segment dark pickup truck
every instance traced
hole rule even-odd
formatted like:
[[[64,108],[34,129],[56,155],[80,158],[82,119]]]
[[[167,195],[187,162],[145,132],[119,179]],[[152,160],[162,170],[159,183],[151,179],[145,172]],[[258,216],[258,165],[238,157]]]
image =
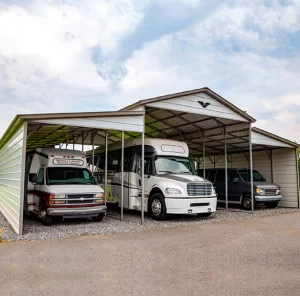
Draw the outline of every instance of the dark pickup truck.
[[[251,194],[250,169],[238,169],[228,168],[228,202],[232,204],[240,204],[244,209],[251,210]],[[269,208],[275,208],[281,199],[282,198],[279,185],[273,183],[267,182],[265,178],[257,171],[253,169],[253,177],[254,187],[253,189],[255,206],[257,204],[262,203]],[[212,182],[218,195],[218,202],[223,203],[225,202],[225,169],[219,168],[217,169],[206,169],[205,177]],[[198,175],[203,176],[203,169],[198,170]]]

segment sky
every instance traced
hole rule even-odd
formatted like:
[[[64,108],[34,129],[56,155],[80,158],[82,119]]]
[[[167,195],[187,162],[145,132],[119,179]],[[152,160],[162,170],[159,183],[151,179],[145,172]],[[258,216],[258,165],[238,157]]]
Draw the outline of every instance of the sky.
[[[224,0],[99,0],[95,1],[77,0],[0,0],[0,137],[16,114],[37,113],[116,110],[142,99],[204,87],[208,87],[257,119],[256,126],[294,141],[300,142],[300,0]]]

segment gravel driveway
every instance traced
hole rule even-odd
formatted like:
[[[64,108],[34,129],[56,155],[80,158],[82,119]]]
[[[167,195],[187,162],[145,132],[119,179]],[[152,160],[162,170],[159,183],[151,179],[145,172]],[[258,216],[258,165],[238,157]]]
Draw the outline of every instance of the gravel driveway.
[[[200,295],[217,296],[298,296],[300,289],[300,258],[299,254],[300,238],[300,212],[296,212],[248,220],[232,221],[199,225],[189,220],[187,227],[106,235],[77,237],[75,238],[0,244],[0,262],[1,295],[26,296],[77,295],[94,296],[146,296],[150,295],[165,296],[196,296]]]
[[[300,210],[288,208],[279,208],[273,209],[259,208],[253,213],[237,209],[230,209],[228,212],[221,208],[209,218],[200,218],[194,215],[176,216],[171,216],[167,221],[156,221],[145,214],[145,226],[140,226],[140,213],[132,211],[131,212],[125,211],[124,220],[120,222],[120,215],[117,209],[110,209],[107,213],[102,222],[94,222],[90,220],[78,219],[58,220],[50,227],[45,226],[34,216],[25,216],[24,223],[24,234],[18,237],[14,232],[0,212],[0,226],[3,230],[3,240],[43,240],[90,235],[119,233],[145,231],[145,230],[164,229],[186,226],[197,224],[204,224],[217,223],[223,221],[245,220],[282,213],[294,212]]]

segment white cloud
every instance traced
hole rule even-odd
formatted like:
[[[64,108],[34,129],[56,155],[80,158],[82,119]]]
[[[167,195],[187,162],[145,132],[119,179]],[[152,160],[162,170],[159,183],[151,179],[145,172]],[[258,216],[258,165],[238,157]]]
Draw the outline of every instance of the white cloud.
[[[278,4],[262,8],[258,7],[258,0],[241,7],[239,3],[235,6],[222,5],[191,28],[165,36],[158,40],[145,44],[143,48],[134,52],[132,56],[126,61],[125,66],[128,72],[121,84],[120,96],[115,97],[116,104],[123,95],[122,105],[126,105],[140,99],[206,86],[211,88],[256,118],[268,120],[260,122],[262,127],[272,132],[280,134],[293,140],[300,137],[297,121],[298,116],[288,106],[288,102],[283,98],[295,94],[299,97],[300,87],[295,80],[300,74],[300,57],[282,57],[270,56],[264,53],[277,48],[282,36],[276,33],[278,29],[285,33],[293,33],[300,28],[295,20],[300,18],[300,8],[291,4],[287,8]],[[289,129],[280,128],[289,119]],[[232,48],[232,44],[240,46],[237,50]],[[282,20],[289,18],[289,22],[282,24]]]
[[[92,50],[96,47],[100,50],[102,55],[108,55],[117,49],[122,39],[127,35],[132,33],[142,19],[142,14],[132,5],[131,1],[122,0],[118,1],[86,1],[82,0],[68,1],[36,1],[24,2],[22,6],[4,4],[0,5],[0,105],[1,110],[8,107],[3,104],[10,100],[10,109],[18,109],[21,113],[30,112],[50,112],[70,109],[70,105],[82,101],[86,102],[87,94],[94,95],[109,94],[109,83],[98,75],[97,67],[92,60]],[[3,114],[8,120],[12,116]],[[1,127],[0,134],[5,131]]]

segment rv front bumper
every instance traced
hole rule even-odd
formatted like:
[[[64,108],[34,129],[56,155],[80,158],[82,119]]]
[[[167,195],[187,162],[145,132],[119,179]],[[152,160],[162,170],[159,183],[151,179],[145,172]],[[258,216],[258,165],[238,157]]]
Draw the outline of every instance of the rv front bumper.
[[[282,197],[281,195],[268,196],[256,195],[255,198],[256,201],[259,202],[268,202],[279,201],[283,198]]]
[[[202,213],[215,212],[216,210],[217,202],[217,198],[216,197],[213,197],[209,198],[183,198],[185,199],[177,198],[165,198],[166,210],[168,214],[197,214]]]
[[[88,217],[91,216],[95,216],[101,213],[105,213],[107,208],[106,206],[98,206],[100,207],[96,207],[76,208],[48,208],[47,210],[47,214],[51,216],[61,216],[65,217],[80,216],[84,216]]]

